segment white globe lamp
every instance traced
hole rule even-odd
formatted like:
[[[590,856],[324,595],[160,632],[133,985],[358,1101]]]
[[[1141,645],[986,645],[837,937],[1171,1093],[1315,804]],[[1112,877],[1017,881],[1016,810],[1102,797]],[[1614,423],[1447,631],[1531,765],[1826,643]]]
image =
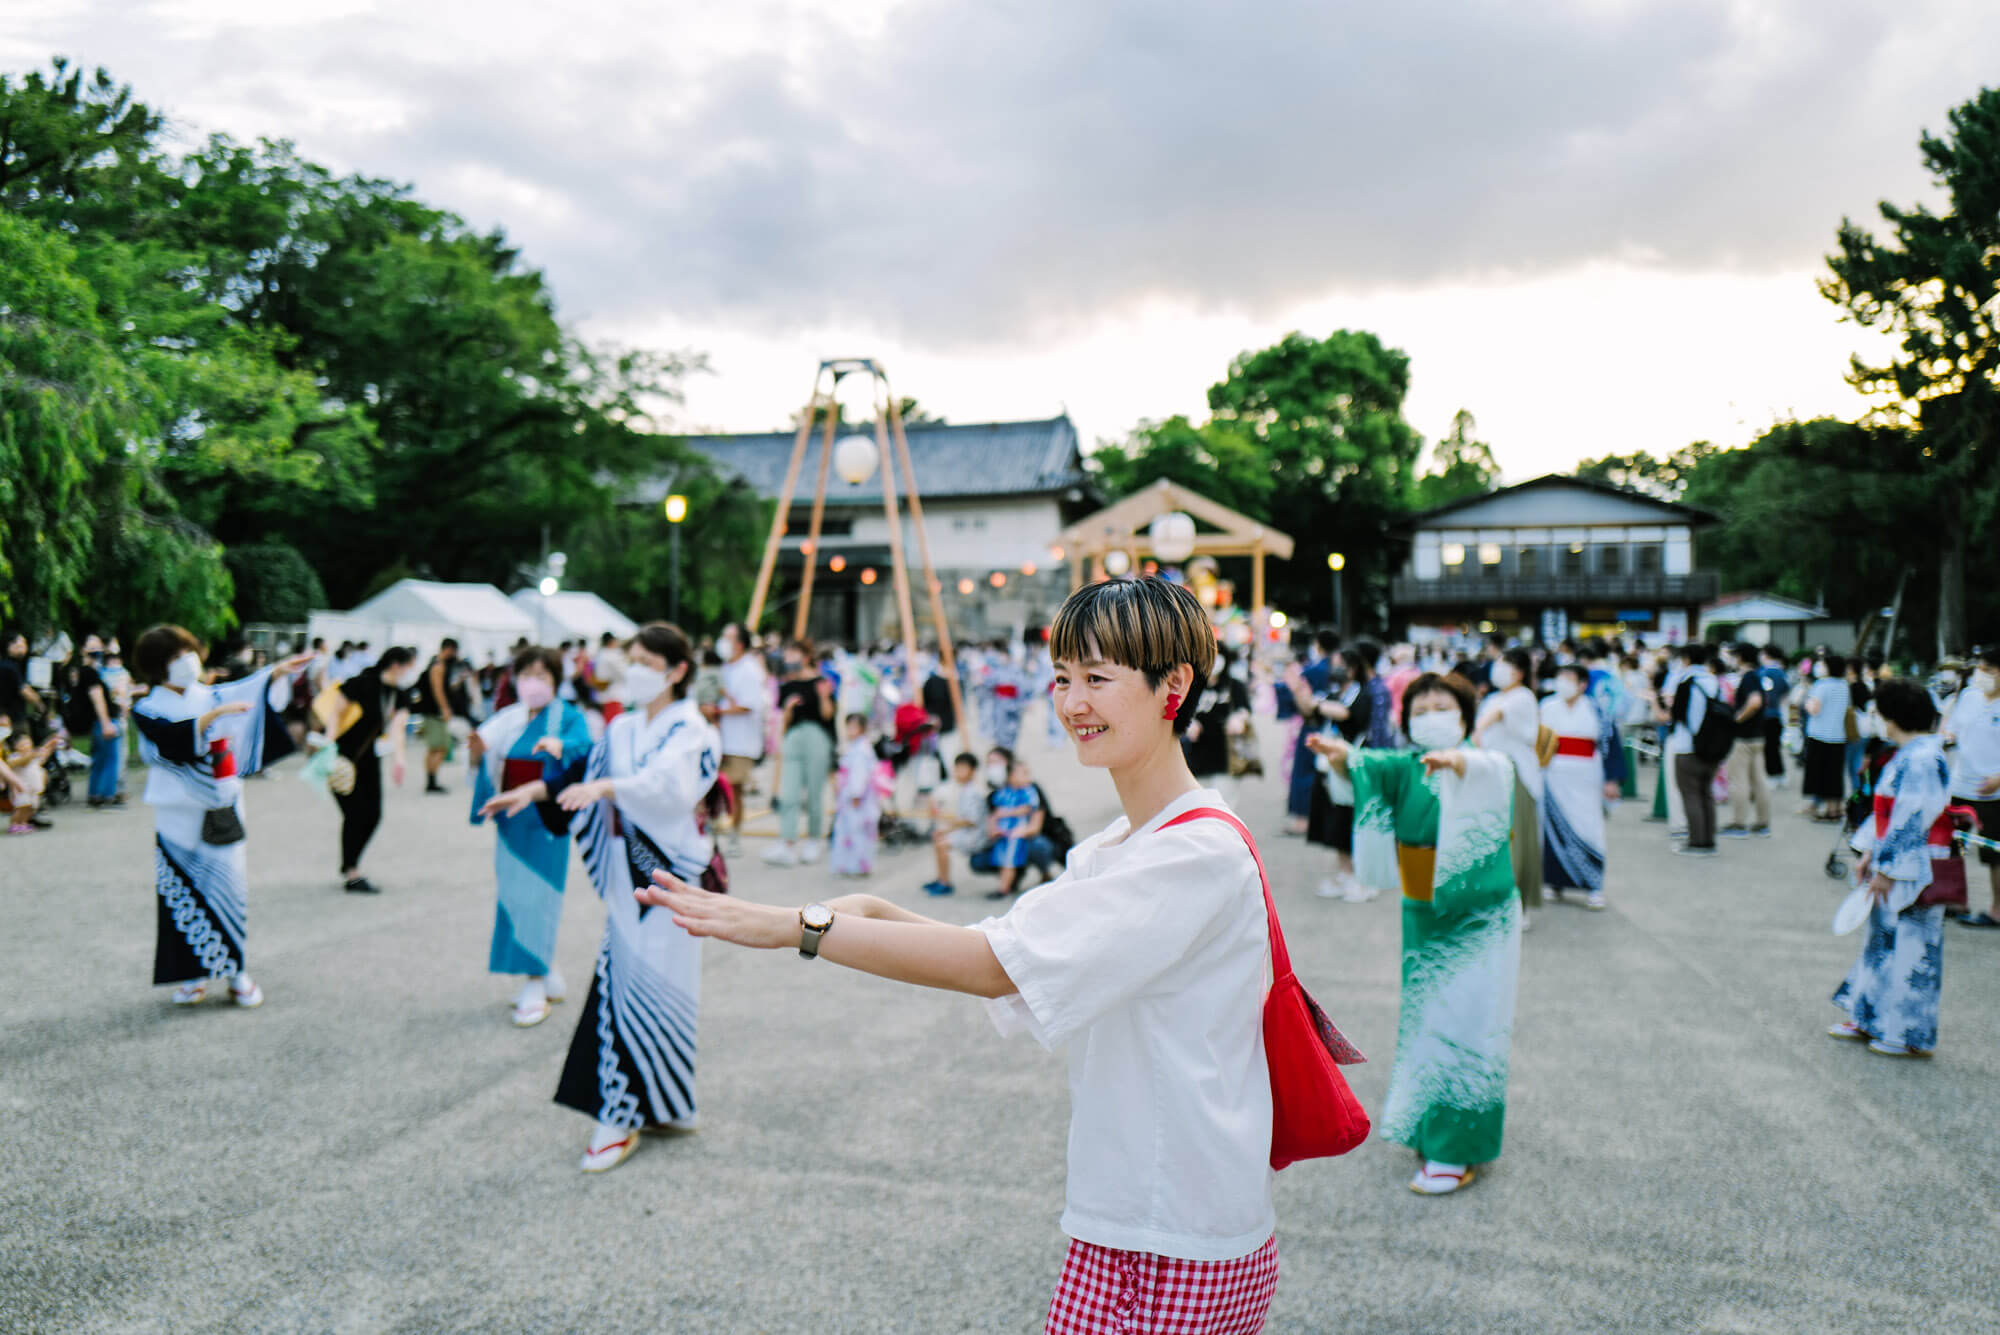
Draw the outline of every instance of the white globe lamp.
[[[1155,556],[1164,563],[1179,563],[1192,555],[1195,543],[1196,529],[1193,519],[1183,512],[1175,511],[1156,516],[1149,527],[1148,534]]]
[[[853,435],[840,440],[836,448],[834,466],[840,477],[850,485],[858,485],[872,476],[878,464],[879,454],[875,441],[865,436]]]
[[[1105,553],[1103,560],[1103,567],[1107,575],[1116,578],[1122,578],[1131,571],[1131,559],[1128,553],[1122,549],[1115,548]]]

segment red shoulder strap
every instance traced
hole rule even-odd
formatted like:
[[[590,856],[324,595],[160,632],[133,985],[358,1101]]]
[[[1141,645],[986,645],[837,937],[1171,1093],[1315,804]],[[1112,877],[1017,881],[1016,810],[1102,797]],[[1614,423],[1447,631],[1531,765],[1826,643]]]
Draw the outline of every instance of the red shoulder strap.
[[[1218,819],[1233,827],[1243,839],[1258,869],[1267,911],[1269,943],[1272,954],[1274,981],[1291,975],[1292,968],[1270,888],[1268,877],[1258,849],[1248,828],[1233,814],[1221,808],[1204,807],[1189,810],[1164,823],[1160,828],[1165,829],[1198,819]]]

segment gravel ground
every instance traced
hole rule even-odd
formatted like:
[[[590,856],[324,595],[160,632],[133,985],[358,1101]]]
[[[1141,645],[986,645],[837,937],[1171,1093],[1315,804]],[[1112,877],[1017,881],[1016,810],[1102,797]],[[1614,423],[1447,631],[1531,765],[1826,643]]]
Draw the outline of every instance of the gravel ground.
[[[466,824],[463,800],[395,790],[368,865],[382,898],[344,896],[334,880],[336,811],[294,779],[296,761],[250,787],[251,965],[270,998],[261,1011],[175,1010],[148,984],[153,927],[149,814],[58,811],[56,831],[0,842],[0,890],[17,977],[0,1002],[0,1328],[9,1331],[377,1331],[1036,1332],[1058,1267],[1066,1100],[1060,1058],[995,1036],[972,1001],[914,991],[796,958],[709,947],[705,960],[700,1134],[654,1141],[613,1174],[587,1179],[575,1167],[589,1124],[550,1101],[577,1007],[528,1032],[507,1024],[512,985],[483,971],[492,912],[490,832]],[[1774,841],[1728,843],[1713,864],[1670,858],[1661,829],[1628,807],[1612,818],[1610,912],[1550,907],[1525,940],[1506,1156],[1460,1197],[1432,1201],[1409,1193],[1410,1152],[1376,1140],[1342,1160],[1298,1165],[1277,1178],[1283,1270],[1270,1329],[1287,1332],[1844,1332],[2000,1330],[2000,1170],[1988,1138],[2000,1100],[2000,937],[1948,927],[1942,1052],[1931,1062],[1893,1062],[1821,1036],[1855,943],[1826,931],[1839,891],[1820,874],[1827,832],[1786,813]],[[1394,1046],[1399,908],[1391,895],[1358,907],[1313,897],[1324,858],[1280,832],[1274,780],[1251,788],[1244,808],[1266,851],[1300,975],[1374,1061],[1350,1072],[1366,1105],[1379,1107]],[[1028,748],[1055,803],[1081,832],[1110,819],[1109,785],[1035,739]],[[886,858],[873,890],[969,923],[988,909],[966,879],[956,900],[925,901],[928,854]],[[580,997],[601,929],[601,909],[574,869],[558,954]],[[790,904],[832,891],[814,869],[774,871],[747,857],[735,868],[738,893]]]

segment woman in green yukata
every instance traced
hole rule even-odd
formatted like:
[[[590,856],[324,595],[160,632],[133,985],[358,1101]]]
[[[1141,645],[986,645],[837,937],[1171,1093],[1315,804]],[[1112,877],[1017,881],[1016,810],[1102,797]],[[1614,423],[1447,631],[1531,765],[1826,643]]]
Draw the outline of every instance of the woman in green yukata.
[[[1515,779],[1511,761],[1498,752],[1465,746],[1477,709],[1471,688],[1458,677],[1426,673],[1412,682],[1403,695],[1401,721],[1416,750],[1355,749],[1336,737],[1314,737],[1308,744],[1354,783],[1358,822],[1371,816],[1393,828],[1403,893],[1402,1002],[1395,1062],[1378,1129],[1387,1138],[1415,1149],[1424,1161],[1410,1187],[1423,1195],[1449,1194],[1473,1181],[1474,1167],[1500,1156],[1520,943],[1520,917],[1510,858],[1510,832]]]

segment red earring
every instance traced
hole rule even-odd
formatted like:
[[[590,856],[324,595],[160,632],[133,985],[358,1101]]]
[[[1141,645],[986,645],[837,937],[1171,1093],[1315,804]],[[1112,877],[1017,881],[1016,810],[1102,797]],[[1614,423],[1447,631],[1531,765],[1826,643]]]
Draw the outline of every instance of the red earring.
[[[1167,704],[1162,718],[1172,721],[1176,718],[1182,697],[1178,694],[1170,692],[1167,698]]]

